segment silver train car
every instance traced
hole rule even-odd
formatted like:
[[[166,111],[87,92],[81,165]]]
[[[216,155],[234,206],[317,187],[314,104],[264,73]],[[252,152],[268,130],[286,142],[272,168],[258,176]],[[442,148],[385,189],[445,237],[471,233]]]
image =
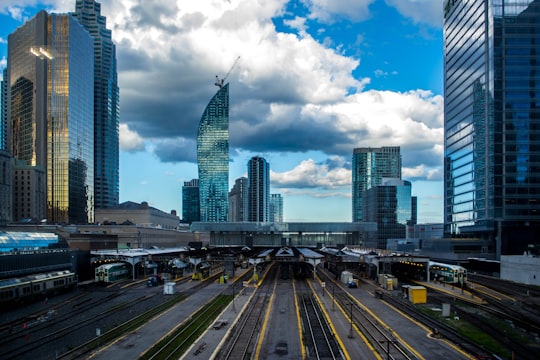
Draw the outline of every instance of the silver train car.
[[[19,302],[24,302],[46,297],[75,287],[77,283],[77,275],[73,272],[69,270],[65,270],[31,275],[21,277],[0,280],[0,303]]]

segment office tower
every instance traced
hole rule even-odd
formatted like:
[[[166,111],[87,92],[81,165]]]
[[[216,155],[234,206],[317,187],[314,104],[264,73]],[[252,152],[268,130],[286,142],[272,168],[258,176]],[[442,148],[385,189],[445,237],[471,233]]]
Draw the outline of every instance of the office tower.
[[[248,179],[245,177],[241,177],[236,179],[232,189],[229,193],[229,222],[243,222],[248,221]]]
[[[0,226],[4,226],[12,221],[12,208],[13,201],[12,199],[13,195],[12,178],[13,180],[12,171],[12,158],[10,153],[4,149],[0,149]]]
[[[55,223],[92,223],[94,218],[93,107],[94,102],[93,85],[93,41],[87,31],[71,15],[49,14],[42,10],[8,37],[7,95],[8,101],[8,146],[14,158],[23,161],[28,165],[44,168],[46,172],[47,221]]]
[[[7,131],[8,127],[7,120],[7,68],[3,68],[3,76],[0,82],[0,150],[7,150]]]
[[[409,225],[413,225],[417,224],[418,205],[417,204],[417,196],[412,196],[411,199],[411,220]]]
[[[71,14],[83,25],[93,38],[94,48],[94,202],[97,209],[118,206],[119,198],[119,92],[117,74],[116,49],[111,37],[111,30],[106,28],[106,17],[101,15],[101,5],[93,0],[77,0],[75,12]]]
[[[197,137],[197,156],[199,180],[200,208],[200,222],[226,222],[228,218],[228,187],[229,165],[229,84],[219,85],[220,88],[208,104],[200,120]]]
[[[380,249],[387,249],[387,239],[402,239],[406,238],[407,225],[410,224],[412,216],[411,191],[411,182],[398,179],[385,179],[381,180],[381,185],[374,186],[368,189],[364,193],[364,207],[363,211],[364,221],[373,222],[377,222],[377,242],[376,247]]]
[[[248,165],[248,221],[255,222],[269,222],[270,198],[270,165],[264,158],[257,156],[250,158]]]
[[[484,249],[496,256],[522,254],[529,244],[539,244],[540,222],[540,71],[540,0],[510,0],[496,2],[484,0],[446,1],[444,7],[444,23],[445,101],[444,110],[445,180],[444,219],[446,236],[472,237],[486,240],[492,248]]]
[[[182,222],[186,223],[190,223],[200,221],[200,214],[199,191],[199,179],[193,179],[188,182],[184,182],[184,186],[182,188]]]
[[[270,197],[270,222],[279,223],[283,223],[283,197],[279,194],[271,194]]]
[[[356,148],[353,150],[352,165],[352,216],[353,222],[365,221],[363,218],[363,196],[365,191],[375,186],[381,185],[383,177],[401,179],[401,162],[400,147],[389,147],[373,148],[370,147],[366,148]]]
[[[13,179],[13,220],[16,222],[28,222],[26,221],[38,222],[47,218],[46,195],[46,173],[44,168],[39,166],[29,166],[25,161],[14,159],[12,167]]]

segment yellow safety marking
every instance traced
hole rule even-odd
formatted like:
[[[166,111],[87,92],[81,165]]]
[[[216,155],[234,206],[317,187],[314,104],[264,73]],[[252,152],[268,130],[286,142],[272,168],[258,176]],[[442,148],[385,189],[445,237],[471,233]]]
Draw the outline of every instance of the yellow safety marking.
[[[298,301],[296,294],[295,280],[294,282],[293,280],[293,292],[295,308],[296,316],[297,316],[298,332],[300,340],[301,349],[301,353],[302,359],[306,359],[307,354],[306,353],[305,346],[302,335],[303,331],[303,327],[302,327],[300,311]]]
[[[405,341],[389,326],[379,318],[368,308],[363,304],[360,302],[355,298],[353,298],[356,304],[376,320],[379,324],[383,326],[391,332],[393,336],[397,339],[411,352],[418,358],[420,359],[424,359],[424,357],[419,353]],[[385,301],[384,303],[388,305]]]
[[[313,293],[324,315],[326,320],[330,327],[344,355],[346,360],[350,360],[351,358],[341,338],[336,330],[330,317],[322,303],[317,293],[314,289],[310,281],[308,279],[308,284],[312,290]],[[368,343],[365,344],[375,353],[375,349]],[[367,340],[362,333],[360,335],[365,341]]]
[[[277,285],[277,277],[276,277],[272,294],[268,303],[268,307],[265,316],[261,330],[261,334],[256,348],[255,359],[259,358],[262,345],[266,331],[266,329],[270,314],[273,302],[273,300],[275,292]]]
[[[382,358],[379,353],[372,345],[369,340],[365,337],[363,333],[358,326],[354,323],[353,324],[353,328],[357,334],[358,335],[360,336],[368,348],[372,351],[374,355],[378,360],[382,360]],[[349,320],[350,316],[347,312],[346,309],[343,308],[339,302],[335,302],[338,308],[342,313],[345,318]]]
[[[490,289],[482,285],[475,283],[474,284],[474,289],[479,292],[484,294],[490,297],[492,297],[500,301],[502,301],[502,297],[514,302],[517,300],[513,297],[509,296],[509,295],[498,292],[496,290]],[[489,291],[483,290],[481,289],[489,289]],[[503,297],[496,296],[499,295]]]
[[[462,294],[456,293],[450,290],[432,285],[426,282],[422,282],[414,281],[413,282],[424,287],[432,289],[436,291],[443,292],[445,293],[464,300],[465,301],[471,302],[479,304],[483,304],[486,302],[481,299],[477,297],[476,297],[471,293],[463,289],[463,294]],[[468,294],[467,296],[463,295],[464,294]],[[450,283],[448,286],[452,286]]]
[[[428,337],[432,330],[423,324],[417,321],[416,320],[392,305],[383,300],[382,301],[385,305],[389,307],[399,314],[426,331]],[[437,340],[445,342],[449,346],[464,356],[469,359],[475,359],[475,357],[465,352],[454,344],[443,338]],[[394,336],[397,336],[392,329],[389,329]]]

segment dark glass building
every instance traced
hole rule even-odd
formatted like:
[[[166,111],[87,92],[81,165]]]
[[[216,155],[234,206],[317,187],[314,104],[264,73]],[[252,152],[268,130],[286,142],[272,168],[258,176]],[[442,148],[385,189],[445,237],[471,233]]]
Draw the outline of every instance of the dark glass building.
[[[470,0],[466,1],[446,0],[444,10],[445,118],[444,122],[445,158],[445,184],[444,215],[446,236],[478,238],[487,242],[486,252],[495,253],[498,259],[501,255],[522,254],[529,244],[538,244],[540,229],[540,0]]]
[[[383,177],[388,178],[396,178],[401,179],[401,162],[400,147],[389,147],[373,148],[370,147],[366,148],[356,148],[353,150],[352,165],[352,216],[353,222],[366,221],[363,217],[363,196],[365,191],[375,186],[381,185]]]
[[[229,166],[229,83],[220,86],[220,88],[208,104],[200,120],[197,137],[197,155],[199,182],[200,210],[200,222],[226,222],[228,218],[228,188]]]
[[[248,163],[248,221],[255,222],[268,222],[270,213],[270,165],[265,159],[259,156],[255,156],[250,159]]]
[[[403,239],[406,237],[407,227],[410,223],[412,218],[412,209],[411,186],[410,182],[397,179],[383,179],[381,185],[372,187],[365,191],[364,196],[364,221],[373,222],[377,222],[377,242],[376,247],[379,249],[387,249],[387,239]]]
[[[243,222],[247,221],[248,213],[248,179],[245,177],[241,177],[236,179],[232,189],[229,193],[229,222]]]
[[[8,127],[7,120],[7,68],[3,68],[3,76],[1,81],[0,79],[0,150],[7,150],[7,131]]]
[[[106,17],[101,15],[101,5],[94,0],[76,0],[76,10],[72,14],[92,36],[94,44],[94,196],[95,208],[115,207],[119,201],[119,91],[117,74],[116,49],[111,37],[111,30],[106,28]]]
[[[190,223],[200,221],[200,214],[199,191],[199,183],[198,179],[193,179],[188,182],[184,182],[184,186],[182,188],[182,222],[186,223]]]
[[[94,221],[94,170],[93,153],[94,125],[93,118],[94,100],[93,87],[94,79],[93,42],[87,31],[71,15],[49,14],[41,10],[36,16],[8,36],[8,68],[7,75],[9,147],[14,157],[28,165],[42,167],[46,172],[47,221],[57,223],[87,223]]]

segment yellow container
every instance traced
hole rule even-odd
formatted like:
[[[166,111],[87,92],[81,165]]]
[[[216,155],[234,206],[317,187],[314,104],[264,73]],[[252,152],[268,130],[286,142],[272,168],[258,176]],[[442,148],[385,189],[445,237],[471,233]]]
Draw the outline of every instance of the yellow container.
[[[408,289],[408,295],[409,301],[410,301],[414,304],[425,304],[427,301],[427,290],[425,287],[421,286],[410,286]]]

